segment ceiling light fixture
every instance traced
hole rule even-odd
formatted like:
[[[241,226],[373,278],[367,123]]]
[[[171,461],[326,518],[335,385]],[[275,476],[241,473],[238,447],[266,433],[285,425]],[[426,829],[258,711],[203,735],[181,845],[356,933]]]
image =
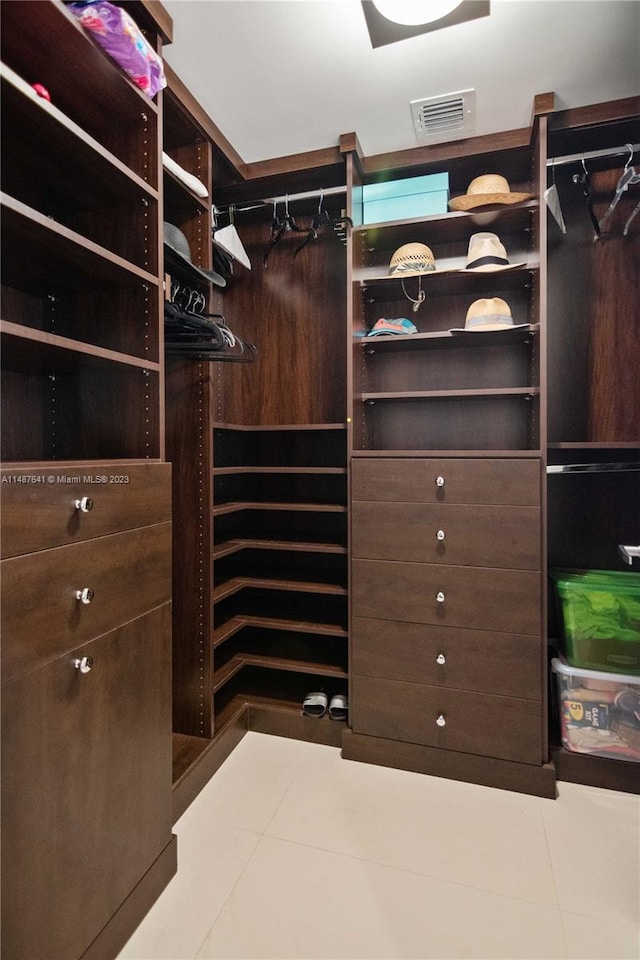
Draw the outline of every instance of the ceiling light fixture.
[[[440,19],[450,13],[457,7],[461,5],[462,0],[372,0],[374,6],[383,17],[395,23],[415,26],[433,22]]]
[[[375,48],[454,25],[489,15],[490,11],[490,0],[362,0],[363,10],[372,45]]]

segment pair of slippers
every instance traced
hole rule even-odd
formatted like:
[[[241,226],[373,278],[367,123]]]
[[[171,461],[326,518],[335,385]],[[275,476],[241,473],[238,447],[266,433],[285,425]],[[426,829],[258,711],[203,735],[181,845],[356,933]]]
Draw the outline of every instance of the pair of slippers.
[[[327,695],[323,692],[311,692],[305,696],[302,707],[302,713],[307,716],[318,717],[323,717],[328,710],[329,718],[335,720],[346,720],[348,713],[348,705],[347,696],[340,694],[334,695],[329,702]]]

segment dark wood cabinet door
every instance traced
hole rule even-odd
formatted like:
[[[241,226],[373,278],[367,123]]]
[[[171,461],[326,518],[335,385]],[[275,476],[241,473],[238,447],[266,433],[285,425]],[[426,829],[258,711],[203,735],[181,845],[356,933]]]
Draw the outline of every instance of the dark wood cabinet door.
[[[421,562],[537,570],[541,564],[540,512],[538,507],[468,504],[356,501],[352,505],[352,555],[359,558],[416,561]]]
[[[169,842],[171,834],[171,771],[170,608],[168,603],[3,687],[2,696],[2,927],[3,955],[9,960],[67,960],[80,957]],[[75,659],[92,657],[92,667],[86,674],[73,665]]]
[[[539,573],[525,570],[505,570],[492,568],[437,565],[433,564],[355,559],[352,564],[352,610],[354,616],[451,626],[470,627],[501,632],[541,636],[541,585]]]

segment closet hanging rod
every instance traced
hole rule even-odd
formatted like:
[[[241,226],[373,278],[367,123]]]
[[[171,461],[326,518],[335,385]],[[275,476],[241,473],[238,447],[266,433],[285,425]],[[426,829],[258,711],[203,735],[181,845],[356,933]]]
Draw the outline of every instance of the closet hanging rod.
[[[629,145],[624,145],[607,149],[591,151],[558,157],[551,158],[546,161],[547,167],[554,167],[584,160],[603,158],[611,158],[625,155],[629,157]],[[640,144],[631,144],[634,153],[640,149]]]
[[[243,200],[235,203],[219,204],[214,204],[213,207],[214,212],[221,210],[227,210],[232,206],[236,211],[256,209],[261,206],[270,205],[277,203],[294,202],[298,200],[318,198],[342,194],[346,194],[347,186],[345,185],[296,193],[261,199],[249,200],[245,202],[254,206],[243,206]]]
[[[639,462],[623,463],[612,462],[608,463],[594,463],[568,464],[548,465],[546,469],[547,474],[589,473],[620,472],[629,472],[640,471],[640,460]]]

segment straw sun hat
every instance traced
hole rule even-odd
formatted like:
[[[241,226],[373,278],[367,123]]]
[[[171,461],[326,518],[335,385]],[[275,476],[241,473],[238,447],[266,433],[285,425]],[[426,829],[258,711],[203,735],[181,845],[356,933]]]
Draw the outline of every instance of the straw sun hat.
[[[483,332],[516,329],[528,326],[528,324],[515,325],[513,319],[509,305],[503,299],[497,298],[479,299],[473,302],[468,309],[464,328],[454,328],[449,332],[456,333]]]
[[[413,276],[436,271],[435,259],[430,248],[422,243],[413,242],[402,245],[394,252],[389,263],[389,274],[399,276]]]
[[[496,174],[486,174],[476,178],[469,184],[466,194],[449,200],[449,209],[456,211],[465,211],[488,205],[501,204],[514,204],[530,199],[533,194],[511,192],[509,184],[504,177]]]

